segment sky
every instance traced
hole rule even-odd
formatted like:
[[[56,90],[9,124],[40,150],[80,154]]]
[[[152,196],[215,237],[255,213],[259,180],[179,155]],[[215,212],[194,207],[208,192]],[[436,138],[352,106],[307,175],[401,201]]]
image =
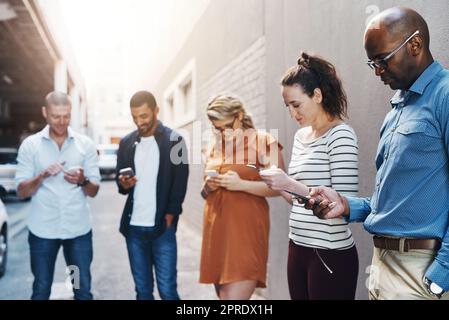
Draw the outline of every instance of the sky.
[[[89,125],[94,130],[93,135],[97,142],[107,139],[108,132],[115,132],[114,136],[120,136],[134,127],[129,112],[129,98],[138,90],[152,90],[186,40],[196,23],[212,0],[38,0],[47,23],[77,85],[82,84],[83,95],[86,99]]]
[[[104,73],[98,71],[108,69],[116,73],[121,69],[119,73],[124,73],[124,80],[130,91],[144,83],[151,86],[155,84],[158,78],[182,45],[195,23],[204,11],[211,0],[61,0],[56,0],[60,8],[61,19],[64,23],[64,39],[69,38],[71,47],[82,74],[88,86],[103,82],[105,77],[110,77],[111,73]],[[40,0],[41,4],[48,7],[54,7],[55,0]],[[150,74],[153,79],[143,79]]]

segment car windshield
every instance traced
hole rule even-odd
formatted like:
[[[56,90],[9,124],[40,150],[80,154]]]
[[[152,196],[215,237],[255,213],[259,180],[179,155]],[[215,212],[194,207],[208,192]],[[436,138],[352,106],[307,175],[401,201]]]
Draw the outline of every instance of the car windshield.
[[[115,149],[103,149],[99,151],[101,153],[99,154],[106,155],[115,155],[117,154],[117,150]]]
[[[6,152],[0,151],[0,164],[17,164],[17,152],[12,152],[14,151],[8,152]]]

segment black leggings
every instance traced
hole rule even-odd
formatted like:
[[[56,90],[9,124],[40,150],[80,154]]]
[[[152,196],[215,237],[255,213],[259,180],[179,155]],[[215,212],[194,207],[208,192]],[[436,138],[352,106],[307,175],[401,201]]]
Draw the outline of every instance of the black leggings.
[[[327,250],[310,248],[297,245],[290,240],[289,246],[288,265],[288,280],[290,295],[292,300],[354,300],[357,286],[358,268],[358,258],[357,251],[355,246],[346,250]]]

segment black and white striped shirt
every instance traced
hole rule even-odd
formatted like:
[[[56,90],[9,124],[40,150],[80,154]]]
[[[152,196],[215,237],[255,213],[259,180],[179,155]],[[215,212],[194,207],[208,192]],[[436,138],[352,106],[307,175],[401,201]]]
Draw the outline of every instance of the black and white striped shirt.
[[[346,124],[342,124],[332,128],[322,136],[312,141],[304,142],[301,138],[306,130],[311,128],[302,128],[296,132],[291,161],[288,170],[290,176],[309,187],[328,186],[345,195],[352,196],[357,196],[358,190],[358,153],[357,138],[353,129]],[[355,244],[349,226],[342,218],[326,220],[322,220],[313,215],[312,210],[307,210],[295,200],[291,211],[289,224],[290,228],[289,237],[295,244],[315,248],[344,250],[351,247]]]

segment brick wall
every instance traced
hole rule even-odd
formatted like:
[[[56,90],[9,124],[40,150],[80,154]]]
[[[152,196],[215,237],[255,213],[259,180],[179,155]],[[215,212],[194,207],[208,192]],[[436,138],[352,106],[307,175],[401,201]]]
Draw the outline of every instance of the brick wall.
[[[265,50],[265,37],[259,39],[235,59],[206,82],[200,85],[198,91],[198,114],[202,116],[201,121],[207,121],[205,110],[208,102],[214,95],[224,92],[236,95],[244,101],[247,110],[252,116],[256,128],[264,128],[266,123],[265,108],[265,77],[266,61]]]
[[[265,72],[266,68],[265,51],[265,38],[260,38],[255,42],[246,50],[204,83],[198,84],[197,99],[198,103],[197,110],[198,120],[202,121],[202,128],[206,130],[210,125],[205,112],[208,101],[214,96],[223,92],[237,96],[244,102],[247,112],[252,116],[255,126],[259,129],[264,129],[266,124],[265,89]],[[204,202],[199,193],[202,186],[202,178],[204,166],[193,164],[190,168],[189,184],[185,202],[183,219],[185,219],[199,231],[202,229],[202,218]],[[191,126],[184,128],[192,132]],[[198,65],[202,61],[197,61]]]

